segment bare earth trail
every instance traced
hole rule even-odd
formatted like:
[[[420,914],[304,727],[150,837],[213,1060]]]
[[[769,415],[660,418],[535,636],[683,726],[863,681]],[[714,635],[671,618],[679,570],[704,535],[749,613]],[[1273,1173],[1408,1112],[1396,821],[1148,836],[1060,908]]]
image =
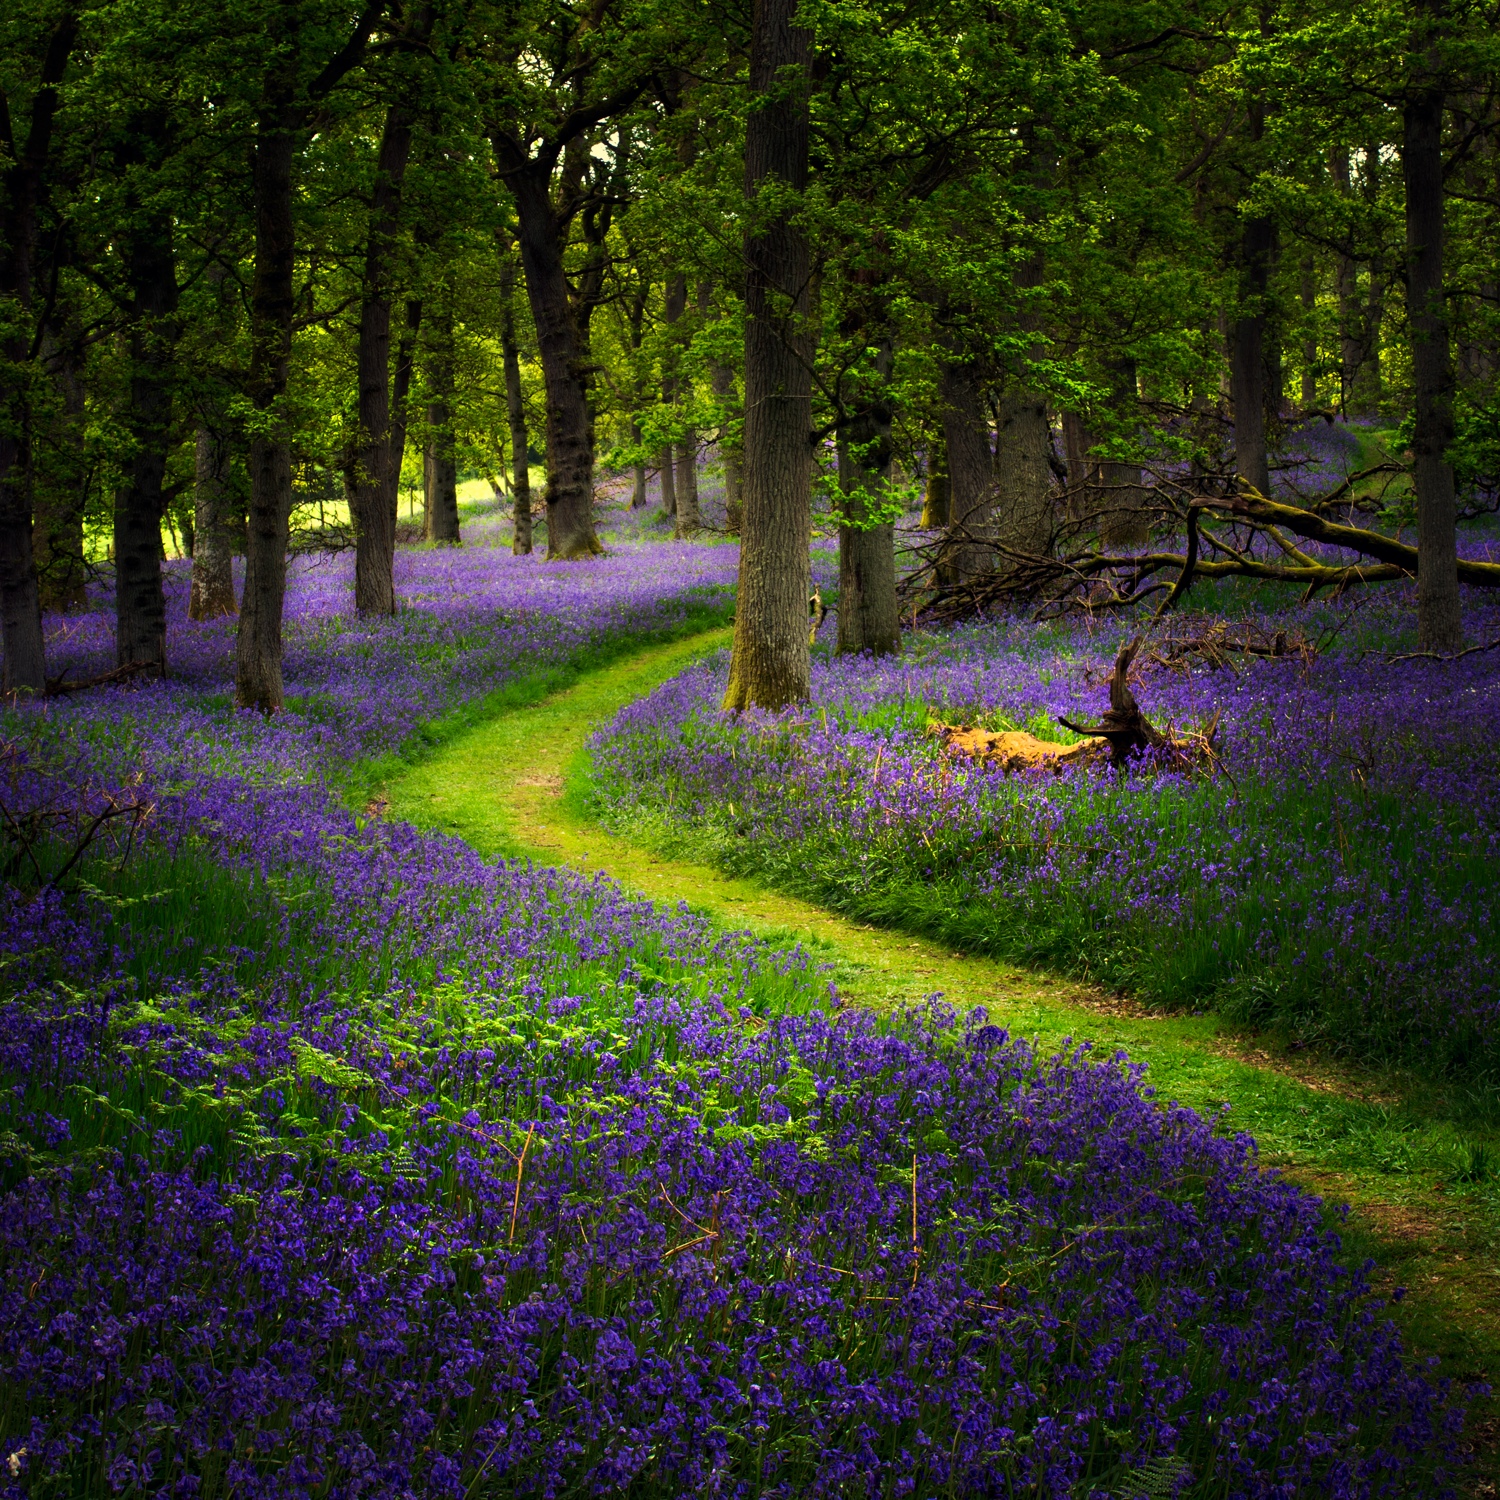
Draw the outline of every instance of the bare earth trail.
[[[1451,1128],[1403,1099],[1400,1082],[1281,1054],[1212,1017],[1155,1012],[1071,980],[953,951],[919,936],[872,928],[713,868],[655,854],[601,829],[586,816],[587,738],[598,726],[695,660],[730,643],[730,629],[643,649],[531,707],[508,712],[467,730],[385,785],[386,814],[460,836],[479,852],[608,875],[623,886],[665,904],[684,902],[726,927],[801,944],[829,967],[847,1003],[886,1006],[939,992],[957,1007],[985,1006],[992,1020],[1048,1052],[1086,1039],[1103,1056],[1121,1048],[1146,1068],[1157,1093],[1211,1114],[1230,1106],[1229,1122],[1260,1140],[1263,1159],[1332,1199],[1355,1205],[1345,1233],[1382,1262],[1380,1281],[1411,1288],[1406,1321],[1416,1342],[1443,1355],[1449,1373],[1500,1383],[1500,1264],[1495,1260],[1495,1207],[1452,1192],[1429,1165]],[[1365,1131],[1376,1156],[1394,1140],[1409,1165],[1365,1167],[1347,1143]],[[1490,1460],[1474,1494],[1497,1494]]]

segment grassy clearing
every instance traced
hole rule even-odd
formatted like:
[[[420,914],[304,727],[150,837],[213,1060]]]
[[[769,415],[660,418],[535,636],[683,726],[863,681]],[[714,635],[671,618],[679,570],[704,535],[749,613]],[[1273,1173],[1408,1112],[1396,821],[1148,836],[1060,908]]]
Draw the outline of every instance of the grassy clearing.
[[[1487,1091],[1427,1085],[1410,1077],[1334,1063],[1217,1016],[1158,1013],[1067,978],[956,950],[954,944],[849,919],[719,868],[661,840],[662,830],[637,821],[620,837],[592,823],[587,734],[606,717],[725,641],[726,631],[643,651],[531,707],[471,724],[416,765],[389,774],[383,786],[391,814],[458,834],[483,854],[521,856],[607,874],[663,903],[683,901],[730,927],[799,943],[825,964],[850,1003],[885,1006],[939,991],[958,1006],[985,1005],[998,1022],[1050,1049],[1086,1037],[1099,1049],[1123,1048],[1144,1064],[1158,1093],[1210,1113],[1229,1107],[1226,1124],[1257,1136],[1263,1161],[1352,1209],[1342,1228],[1353,1254],[1374,1256],[1383,1286],[1410,1290],[1395,1312],[1417,1349],[1437,1356],[1452,1376],[1500,1381],[1500,1317],[1496,1297],[1500,1244],[1500,1188],[1494,1170],[1500,1143],[1494,1098]],[[1489,1446],[1476,1470],[1476,1495],[1500,1478],[1500,1464]],[[1477,1412],[1476,1441],[1486,1445],[1494,1408]]]

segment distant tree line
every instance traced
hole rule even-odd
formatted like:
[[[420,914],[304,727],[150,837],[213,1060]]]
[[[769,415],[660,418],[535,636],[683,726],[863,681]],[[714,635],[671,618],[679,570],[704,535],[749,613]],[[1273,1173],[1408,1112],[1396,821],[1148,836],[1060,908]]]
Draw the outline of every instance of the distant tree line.
[[[950,585],[1015,574],[1059,552],[1058,517],[1090,530],[1098,557],[1147,548],[1163,524],[1153,474],[1216,475],[1228,498],[1267,495],[1290,429],[1364,417],[1393,430],[1410,477],[1396,522],[1415,526],[1423,649],[1459,647],[1457,522],[1490,502],[1500,468],[1500,7],[1431,0],[1322,5],[925,0],[916,3],[427,0],[12,0],[0,22],[0,600],[7,691],[47,691],[41,611],[77,608],[97,557],[113,558],[121,669],[166,671],[163,526],[192,557],[194,617],[239,612],[236,701],[270,713],[281,705],[281,609],[290,550],[337,540],[355,548],[354,604],[362,614],[391,613],[400,475],[420,463],[427,539],[458,541],[457,476],[483,476],[514,505],[517,550],[532,546],[531,453],[544,454],[547,557],[596,554],[595,490],[602,467],[630,474],[641,506],[652,475],[680,536],[698,531],[700,455],[719,465],[743,561],[729,704],[777,706],[808,691],[808,541],[815,514],[840,533],[839,649],[894,651],[900,638],[893,520],[919,496],[940,545],[931,576]]]

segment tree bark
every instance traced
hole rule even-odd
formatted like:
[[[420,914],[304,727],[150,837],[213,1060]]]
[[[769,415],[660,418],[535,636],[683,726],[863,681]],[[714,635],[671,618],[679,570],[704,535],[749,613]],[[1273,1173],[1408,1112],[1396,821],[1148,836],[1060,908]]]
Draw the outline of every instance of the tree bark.
[[[83,524],[89,489],[89,474],[85,451],[86,400],[83,379],[84,355],[81,338],[65,308],[57,308],[53,318],[59,332],[45,331],[42,343],[43,360],[57,388],[59,414],[49,442],[56,457],[45,480],[39,473],[34,494],[33,548],[42,609],[77,611],[86,606]]]
[[[736,395],[734,370],[729,364],[715,363],[712,373],[712,391],[724,415],[720,425],[719,453],[724,475],[726,510],[726,530],[734,536],[740,533],[743,521],[742,485],[743,481],[741,442],[731,436],[731,423],[727,415]]]
[[[564,266],[566,228],[549,199],[551,159],[544,156],[509,175],[517,211],[518,237],[529,300],[536,328],[547,401],[546,411],[548,559],[565,560],[601,554],[593,519],[593,452],[587,362],[577,329]]]
[[[1265,413],[1267,394],[1265,374],[1266,305],[1273,226],[1270,220],[1259,216],[1246,222],[1242,231],[1239,312],[1230,329],[1230,396],[1233,418],[1236,473],[1242,482],[1263,494],[1269,494],[1269,468],[1266,441]]]
[[[631,510],[644,509],[648,503],[647,466],[642,462],[638,462],[632,468],[632,487],[630,505]],[[638,448],[645,439],[639,422],[632,419],[631,428],[632,443]]]
[[[839,437],[838,454],[842,520],[839,530],[839,592],[837,626],[837,649],[840,654],[867,652],[877,655],[892,654],[900,650],[900,629],[896,587],[893,520],[870,525],[871,511],[888,500],[891,471],[891,411],[882,401],[857,413]]]
[[[1102,514],[1101,538],[1105,546],[1111,548],[1141,546],[1150,541],[1150,528],[1144,509],[1145,496],[1140,465],[1120,462],[1109,462],[1099,466],[1103,488],[1099,502]],[[1123,357],[1110,366],[1112,398],[1117,414],[1130,428],[1135,426],[1139,411],[1138,366],[1135,358]]]
[[[3,691],[41,695],[45,690],[45,657],[38,582],[34,563],[31,473],[30,340],[27,323],[32,304],[39,207],[59,100],[58,90],[77,36],[78,17],[70,8],[55,22],[31,105],[29,127],[24,143],[18,139],[1,187],[7,210],[0,231],[0,304],[13,303],[0,346],[0,359],[8,368],[0,401],[0,638],[4,658]]]
[[[1018,390],[1004,394],[997,404],[997,427],[993,475],[994,510],[992,522],[996,539],[1003,548],[1033,556],[1045,556],[1050,552],[1053,528],[1050,493],[1050,427],[1045,399],[1034,391]],[[1001,553],[1001,570],[1008,566]]]
[[[201,621],[237,613],[232,568],[232,540],[229,526],[228,447],[222,431],[201,426],[197,429],[195,452],[195,519],[189,619]]]
[[[691,428],[686,428],[676,444],[666,450],[663,457],[664,465],[672,465],[675,455],[675,476],[672,488],[673,501],[671,513],[677,518],[674,533],[678,539],[690,537],[699,529],[700,521],[696,469],[697,435]],[[668,405],[681,406],[686,393],[682,368],[682,347],[675,338],[669,348],[668,366],[663,382],[663,399]],[[664,320],[670,328],[679,324],[685,313],[687,302],[686,275],[678,274],[668,281],[665,299]]]
[[[250,494],[246,549],[246,568],[236,649],[236,705],[271,715],[283,708],[282,629],[291,492],[291,455],[283,419],[277,411],[288,384],[295,300],[294,273],[293,163],[298,116],[291,108],[271,106],[258,121],[253,177],[255,224],[254,269],[250,308],[251,362],[247,393],[259,417],[249,447]]]
[[[430,319],[431,341],[427,382],[429,391],[428,420],[429,439],[425,467],[425,506],[424,533],[427,541],[455,546],[461,542],[456,492],[457,478],[452,406],[454,387],[453,314],[446,287],[439,294],[437,317]]]
[[[1090,452],[1096,440],[1079,413],[1068,411],[1062,414],[1062,429],[1065,465],[1067,469],[1070,513],[1075,519],[1094,514],[1099,509],[1098,486],[1102,467]]]
[[[1319,346],[1316,334],[1316,314],[1317,292],[1315,263],[1311,254],[1303,257],[1300,265],[1299,290],[1303,322],[1302,360],[1300,404],[1304,411],[1311,411],[1316,405]]]
[[[968,365],[944,364],[939,379],[939,394],[943,404],[944,449],[947,460],[949,524],[958,534],[948,552],[945,575],[954,581],[994,570],[992,539],[995,497],[995,472],[988,414],[978,370]]]
[[[398,234],[404,177],[412,145],[414,117],[410,107],[397,103],[386,111],[376,163],[367,234],[357,353],[359,443],[352,503],[356,548],[354,593],[356,611],[362,615],[390,615],[396,610],[394,579],[395,515],[387,479],[392,459],[391,430],[391,260]]]
[[[931,432],[928,439],[927,469],[920,526],[924,529],[944,529],[950,523],[950,502],[945,429],[940,423]]]
[[[1358,263],[1353,256],[1341,250],[1337,255],[1335,271],[1339,326],[1339,365],[1340,385],[1339,410],[1346,415],[1353,413],[1353,397],[1361,362],[1363,342],[1360,333],[1362,313],[1358,297]],[[1330,153],[1330,173],[1339,191],[1347,196],[1351,190],[1348,150],[1336,147]]]
[[[1418,528],[1418,633],[1421,649],[1446,653],[1462,647],[1463,631],[1458,585],[1454,475],[1446,454],[1454,433],[1454,384],[1444,283],[1444,208],[1442,138],[1444,95],[1433,86],[1409,101],[1404,110],[1402,163],[1406,194],[1407,295],[1414,391],[1413,472]]]
[[[501,284],[501,341],[509,430],[512,453],[513,525],[513,555],[530,554],[533,546],[531,509],[529,444],[514,315],[514,263],[508,245],[502,247]]]
[[[153,214],[141,217],[126,239],[127,276],[133,294],[129,334],[130,400],[125,422],[130,439],[130,455],[115,502],[114,543],[116,570],[116,666],[149,663],[151,676],[166,674],[166,610],[161,571],[165,468],[171,436],[174,352],[178,334],[175,262],[171,220]]]
[[[406,300],[404,327],[397,346],[391,384],[389,452],[382,479],[384,508],[390,533],[394,541],[397,522],[400,480],[404,462],[409,424],[411,387],[414,380],[417,342],[424,316],[424,302],[414,297]]]
[[[809,136],[808,76],[811,36],[793,23],[797,0],[754,0],[749,84],[756,101],[746,124],[745,189],[751,204],[745,243],[745,455],[744,516],[734,642],[725,709],[776,708],[807,697],[810,681],[808,618],[811,516],[811,337],[807,321],[811,259],[806,235],[783,203],[767,215],[755,201],[763,185],[799,196],[806,186]]]

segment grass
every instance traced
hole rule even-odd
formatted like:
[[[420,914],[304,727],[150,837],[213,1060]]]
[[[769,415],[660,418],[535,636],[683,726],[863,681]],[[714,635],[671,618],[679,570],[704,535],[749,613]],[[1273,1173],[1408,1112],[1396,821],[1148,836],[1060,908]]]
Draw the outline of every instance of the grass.
[[[849,1003],[886,1006],[939,991],[958,1006],[985,1005],[998,1022],[1050,1049],[1086,1037],[1099,1049],[1123,1048],[1147,1067],[1157,1093],[1211,1113],[1229,1107],[1224,1126],[1250,1132],[1260,1143],[1262,1161],[1352,1209],[1341,1229],[1354,1256],[1373,1255],[1381,1286],[1410,1288],[1395,1312],[1416,1350],[1439,1357],[1445,1374],[1500,1382],[1500,1315],[1495,1294],[1500,1233],[1500,1122],[1492,1095],[1332,1061],[1311,1049],[1291,1049],[1220,1016],[1157,1012],[1071,978],[982,956],[944,940],[852,919],[655,843],[651,828],[637,823],[624,838],[594,823],[587,736],[598,723],[727,640],[727,630],[701,636],[647,648],[532,705],[475,718],[416,763],[386,768],[383,790],[391,814],[460,835],[479,851],[602,872],[662,902],[684,902],[729,927],[799,943],[825,964]],[[1492,1494],[1500,1471],[1491,1436],[1497,1408],[1482,1402],[1473,1428],[1482,1447],[1473,1494]]]

